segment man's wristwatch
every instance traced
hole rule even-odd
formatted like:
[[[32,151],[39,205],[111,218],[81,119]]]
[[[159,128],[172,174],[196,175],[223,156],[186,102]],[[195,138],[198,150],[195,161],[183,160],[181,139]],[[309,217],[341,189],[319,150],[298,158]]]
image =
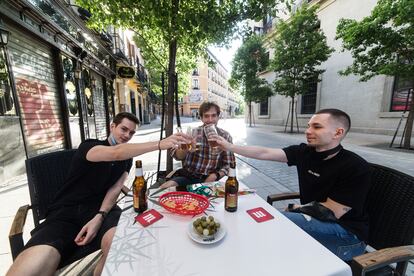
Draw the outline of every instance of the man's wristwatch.
[[[216,177],[216,181],[220,179],[221,177],[220,173],[219,172],[215,172]]]
[[[97,214],[101,214],[103,219],[105,219],[107,215],[107,212],[100,210],[100,212],[99,210]]]

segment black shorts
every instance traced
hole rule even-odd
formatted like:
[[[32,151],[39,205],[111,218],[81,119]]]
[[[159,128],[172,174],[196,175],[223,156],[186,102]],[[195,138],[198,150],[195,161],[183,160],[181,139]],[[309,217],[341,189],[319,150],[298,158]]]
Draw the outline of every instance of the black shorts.
[[[78,247],[74,240],[77,235],[85,224],[91,220],[97,213],[99,211],[100,205],[84,205],[68,206],[62,207],[49,213],[45,221],[43,222],[31,232],[32,237],[25,246],[24,249],[37,245],[49,245],[57,249],[61,256],[61,260],[64,260],[71,256]],[[110,229],[117,226],[122,211],[118,206],[114,206],[108,214],[102,224],[96,236],[87,246],[91,246],[97,250],[101,248],[101,241],[105,233]]]
[[[178,170],[177,170],[171,179],[177,183],[179,188],[184,188],[185,190],[186,185],[189,185],[204,182],[208,175],[194,174],[193,174],[182,168]]]

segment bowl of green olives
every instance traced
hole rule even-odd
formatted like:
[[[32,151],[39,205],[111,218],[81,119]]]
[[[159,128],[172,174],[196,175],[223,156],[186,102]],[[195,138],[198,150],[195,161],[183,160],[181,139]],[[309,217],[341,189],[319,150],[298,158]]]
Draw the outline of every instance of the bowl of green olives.
[[[212,216],[203,216],[195,219],[190,223],[189,228],[189,234],[192,239],[197,242],[207,244],[216,242],[220,240],[224,237],[226,231],[222,225],[217,219]]]

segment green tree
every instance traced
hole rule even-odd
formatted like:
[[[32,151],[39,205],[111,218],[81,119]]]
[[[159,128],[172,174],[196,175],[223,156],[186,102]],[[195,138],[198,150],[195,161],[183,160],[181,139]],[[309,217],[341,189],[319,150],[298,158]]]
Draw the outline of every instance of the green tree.
[[[370,15],[359,21],[347,19],[341,19],[337,28],[337,39],[342,39],[343,43],[343,49],[351,52],[353,59],[353,63],[340,73],[344,75],[355,74],[361,76],[359,81],[366,81],[377,75],[388,75],[410,80],[413,86],[414,84],[414,1],[400,0],[379,0],[377,4]],[[414,100],[411,98],[404,139],[404,148],[409,149],[412,132],[414,117]]]
[[[229,82],[233,89],[238,90],[244,98],[245,101],[248,105],[248,110],[249,126],[252,126],[252,102],[258,102],[263,101],[272,96],[273,92],[267,81],[258,77],[257,72],[263,71],[268,65],[268,58],[266,50],[263,46],[261,37],[253,34],[247,37],[239,49],[238,49],[232,62],[232,66],[231,77]]]
[[[321,64],[328,59],[333,49],[327,46],[326,38],[320,28],[320,23],[316,14],[317,6],[309,7],[305,4],[298,9],[288,21],[279,21],[276,26],[276,34],[273,41],[274,57],[271,61],[270,67],[276,74],[273,86],[276,93],[291,98],[291,116],[290,132],[293,132],[294,103],[296,95],[303,95],[308,92],[311,84],[320,81],[319,75],[325,71],[321,68]]]
[[[260,18],[270,11],[269,7],[276,7],[274,0],[259,0],[255,1],[233,0],[208,0],[204,1],[192,0],[144,0],[140,1],[130,0],[77,0],[77,2],[90,11],[92,15],[89,22],[92,27],[100,28],[110,25],[134,30],[151,45],[155,42],[163,45],[168,51],[167,77],[168,85],[166,98],[167,110],[166,135],[169,136],[173,131],[174,97],[174,78],[176,71],[177,54],[181,52],[194,56],[204,51],[208,44],[226,44],[238,28],[238,22],[247,18]],[[167,163],[167,171],[172,170],[172,160],[169,156]]]
[[[168,57],[168,47],[167,47],[159,41],[151,40],[151,44],[143,39],[139,34],[133,37],[136,44],[141,50],[141,53],[145,62],[145,68],[148,70],[151,77],[151,88],[159,98],[161,98],[162,90],[162,86],[161,75],[167,71]],[[178,80],[178,92],[179,96],[183,96],[188,91],[189,83],[189,74],[195,67],[197,57],[189,55],[189,54],[178,49],[177,51],[176,70],[179,77]]]

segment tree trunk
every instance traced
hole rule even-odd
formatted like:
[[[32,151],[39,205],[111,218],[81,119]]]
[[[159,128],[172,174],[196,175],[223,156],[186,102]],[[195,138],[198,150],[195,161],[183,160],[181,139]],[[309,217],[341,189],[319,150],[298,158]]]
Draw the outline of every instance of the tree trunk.
[[[411,100],[412,98],[411,102],[408,116],[406,122],[406,130],[404,136],[404,141],[403,148],[408,149],[410,149],[412,132],[413,127],[414,115],[414,95],[412,95]]]
[[[290,129],[290,133],[293,133],[294,116],[294,98],[296,97],[292,96],[292,98],[291,103],[292,101],[291,110],[291,122]]]
[[[166,96],[167,102],[167,112],[166,133],[166,137],[170,136],[173,132],[174,103],[175,74],[176,64],[177,42],[177,38],[173,36],[169,43],[169,56],[168,77],[168,81],[167,98]],[[171,23],[172,27],[177,25],[176,18],[179,8],[179,0],[172,0],[172,14]],[[166,165],[167,174],[173,170],[173,161],[171,156],[167,153],[167,167]]]
[[[252,111],[252,105],[250,100],[249,102],[249,106],[248,104],[249,108],[249,115],[248,113],[249,121],[249,127],[252,127],[252,114],[251,109]]]

